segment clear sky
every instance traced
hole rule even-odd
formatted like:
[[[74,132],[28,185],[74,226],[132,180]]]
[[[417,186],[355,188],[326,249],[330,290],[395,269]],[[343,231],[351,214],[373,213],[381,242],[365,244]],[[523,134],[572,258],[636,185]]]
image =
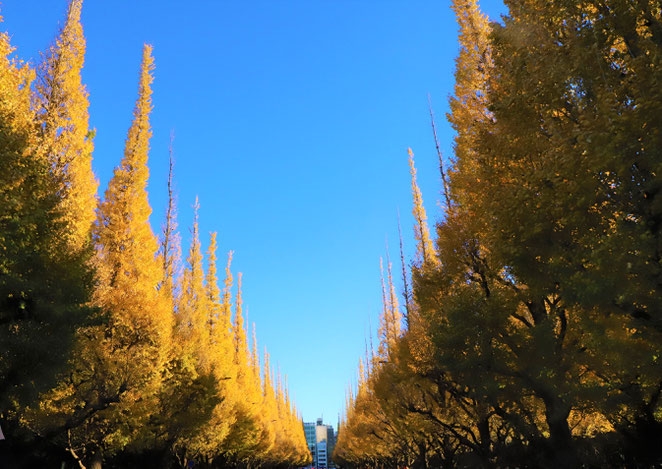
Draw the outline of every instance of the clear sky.
[[[250,323],[255,321],[259,346],[268,348],[273,364],[278,364],[306,422],[321,416],[334,426],[342,409],[348,382],[354,379],[370,321],[374,330],[381,307],[379,264],[388,237],[394,269],[399,272],[397,212],[400,208],[407,259],[415,253],[407,147],[414,149],[425,206],[432,222],[439,217],[439,174],[428,114],[427,93],[431,95],[445,157],[452,157],[452,130],[445,118],[448,97],[453,91],[457,27],[448,1],[332,0],[227,1],[85,0],[82,20],[88,44],[83,78],[90,94],[91,125],[97,130],[93,165],[104,193],[113,169],[120,161],[135,102],[142,43],[152,43],[156,63],[153,102],[149,192],[154,232],[160,231],[165,205],[169,133],[175,131],[175,174],[183,248],[188,248],[194,198],[200,196],[200,223],[204,250],[211,231],[218,231],[221,252],[235,251],[233,271],[243,273],[243,292]],[[3,0],[0,12],[5,19],[0,29],[8,31],[20,58],[34,62],[53,40],[65,16],[66,0]],[[484,0],[480,6],[494,21],[505,11],[501,0]]]

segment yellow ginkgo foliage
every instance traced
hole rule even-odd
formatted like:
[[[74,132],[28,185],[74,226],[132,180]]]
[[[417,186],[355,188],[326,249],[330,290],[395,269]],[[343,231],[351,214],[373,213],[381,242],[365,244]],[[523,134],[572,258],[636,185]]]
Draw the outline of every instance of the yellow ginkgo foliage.
[[[89,246],[91,228],[95,219],[96,199],[98,183],[92,169],[92,133],[89,128],[88,94],[81,80],[81,73],[84,63],[86,43],[81,23],[82,0],[70,0],[65,24],[55,42],[43,56],[43,61],[38,68],[38,77],[33,99],[38,127],[37,154],[48,161],[58,184],[57,190],[61,200],[61,209],[64,220],[63,234],[70,249],[77,251]]]
[[[100,451],[106,446],[121,446],[144,422],[149,416],[151,402],[159,386],[164,364],[167,359],[172,328],[172,316],[165,298],[157,288],[162,278],[162,270],[156,258],[157,242],[149,223],[151,209],[148,202],[146,187],[149,173],[147,163],[151,131],[149,122],[153,62],[151,45],[144,45],[138,95],[132,124],[128,132],[123,161],[115,170],[100,208],[94,234],[97,252],[98,285],[94,295],[94,303],[108,319],[101,342],[90,345],[108,374],[105,386],[117,393],[116,413],[131,412],[130,422],[112,429],[113,437],[103,435]],[[108,418],[120,419],[120,415],[110,414]]]

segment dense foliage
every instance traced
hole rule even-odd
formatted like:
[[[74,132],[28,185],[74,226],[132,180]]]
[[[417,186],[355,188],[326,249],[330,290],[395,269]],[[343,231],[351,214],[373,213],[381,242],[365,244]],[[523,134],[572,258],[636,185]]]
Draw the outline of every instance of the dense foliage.
[[[395,337],[383,333],[378,353],[367,352],[356,391],[350,391],[334,459],[345,467],[651,467],[662,461],[662,365],[660,361],[662,338],[662,177],[662,137],[660,126],[662,111],[662,5],[659,1],[591,0],[509,0],[503,22],[489,24],[474,0],[453,1],[460,29],[455,92],[448,117],[456,132],[453,166],[441,175],[446,210],[431,239],[411,159],[418,254],[405,281],[407,327]],[[400,330],[391,299],[385,296],[382,330]]]
[[[168,214],[160,240],[152,232],[147,190],[153,60],[151,46],[144,46],[137,99],[122,158],[101,201],[96,196],[98,183],[92,170],[93,133],[88,126],[88,96],[80,76],[84,64],[85,40],[80,21],[82,0],[71,0],[64,26],[36,69],[13,57],[8,35],[0,35],[0,336],[0,424],[6,440],[0,441],[3,467],[159,467],[288,467],[307,464],[311,460],[299,416],[279,375],[274,378],[267,353],[262,370],[254,333],[251,351],[242,314],[241,273],[235,290],[229,252],[223,290],[219,289],[216,265],[216,238],[213,234],[204,272],[196,209],[193,239],[182,270],[170,163]]]

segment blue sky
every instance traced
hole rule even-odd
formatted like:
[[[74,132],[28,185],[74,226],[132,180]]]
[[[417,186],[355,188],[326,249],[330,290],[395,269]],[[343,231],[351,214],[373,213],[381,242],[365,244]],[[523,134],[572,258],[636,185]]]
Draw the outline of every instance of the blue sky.
[[[453,91],[457,27],[447,1],[209,1],[183,2],[150,0],[86,1],[83,8],[83,24],[88,43],[83,79],[90,94],[91,125],[97,130],[93,165],[104,192],[113,169],[120,161],[136,95],[142,43],[154,45],[155,63],[149,193],[154,231],[159,232],[165,208],[169,133],[175,132],[175,175],[183,246],[188,247],[194,197],[200,196],[200,226],[205,250],[211,231],[218,231],[221,252],[234,251],[233,271],[243,273],[243,294],[249,322],[255,322],[259,346],[268,348],[272,361],[288,378],[289,389],[306,422],[321,416],[335,426],[348,382],[354,379],[370,321],[375,329],[381,307],[379,264],[388,237],[394,269],[399,272],[397,213],[400,209],[407,259],[415,253],[407,147],[415,152],[421,190],[431,222],[439,218],[439,174],[427,107],[427,93],[431,95],[445,158],[451,157],[453,133],[445,118],[448,97]],[[34,62],[53,40],[66,12],[66,0],[5,0],[0,11],[5,20],[0,29],[8,32],[20,58]],[[484,0],[480,5],[493,21],[505,11],[501,0]]]

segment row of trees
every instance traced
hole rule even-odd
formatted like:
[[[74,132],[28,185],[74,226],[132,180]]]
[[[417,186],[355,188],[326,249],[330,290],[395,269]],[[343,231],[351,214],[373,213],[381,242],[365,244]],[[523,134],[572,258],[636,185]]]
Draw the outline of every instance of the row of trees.
[[[334,458],[345,467],[650,467],[662,461],[662,362],[662,131],[662,3],[648,0],[509,0],[502,23],[489,23],[474,0],[453,0],[460,30],[455,89],[448,117],[456,133],[453,166],[447,173],[440,165],[444,214],[431,238],[411,158],[417,255],[408,277],[403,267],[406,327],[402,328],[389,264],[378,350],[361,361],[357,389],[350,388]]]
[[[218,287],[216,234],[212,234],[204,271],[196,208],[193,239],[185,262],[181,262],[170,161],[168,214],[160,240],[152,233],[147,191],[153,58],[148,44],[143,49],[138,96],[121,163],[115,170],[101,203],[96,197],[98,183],[92,170],[93,132],[89,130],[88,95],[80,79],[86,46],[80,21],[82,0],[71,0],[64,26],[36,69],[13,57],[8,35],[0,34],[0,243],[0,421],[5,437],[2,463],[19,466],[42,465],[48,461],[98,469],[104,461],[114,466],[167,467],[176,463],[231,467],[289,467],[310,462],[301,421],[280,375],[274,378],[267,352],[261,365],[254,334],[250,351],[242,312],[241,273],[237,277],[237,292],[233,295],[232,251],[228,256],[223,288]]]

